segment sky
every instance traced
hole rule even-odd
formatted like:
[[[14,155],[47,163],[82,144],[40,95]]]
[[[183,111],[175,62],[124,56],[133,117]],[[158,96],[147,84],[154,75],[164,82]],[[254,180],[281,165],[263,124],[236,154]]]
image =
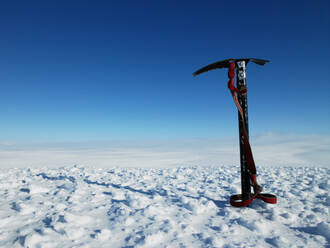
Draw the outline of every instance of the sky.
[[[207,64],[231,57],[253,57],[272,61],[263,67],[250,63],[247,68],[247,75],[250,136],[270,134],[325,137],[330,135],[330,76],[328,63],[330,54],[330,1],[127,1],[0,1],[0,144],[23,143],[82,142],[132,140],[136,141],[157,140],[219,139],[237,137],[237,112],[227,87],[227,71],[215,70],[194,78],[191,73]]]

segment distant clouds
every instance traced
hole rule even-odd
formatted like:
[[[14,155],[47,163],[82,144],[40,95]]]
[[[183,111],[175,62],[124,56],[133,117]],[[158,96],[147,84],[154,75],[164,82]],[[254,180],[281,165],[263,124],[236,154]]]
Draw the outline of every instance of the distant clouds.
[[[206,139],[184,140],[151,141],[145,142],[102,142],[50,144],[37,144],[29,145],[5,143],[0,143],[0,168],[27,167],[50,167],[71,166],[77,164],[86,166],[105,167],[161,167],[182,166],[201,165],[199,166],[235,165],[239,164],[239,153],[238,142],[235,137],[231,139]],[[313,136],[283,135],[272,133],[268,133],[250,138],[255,160],[257,166],[321,166],[330,167],[330,137],[326,136]]]

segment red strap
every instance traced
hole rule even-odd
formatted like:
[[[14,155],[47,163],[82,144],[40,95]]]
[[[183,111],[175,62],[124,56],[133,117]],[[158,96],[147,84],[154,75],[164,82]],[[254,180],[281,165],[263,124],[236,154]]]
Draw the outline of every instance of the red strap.
[[[242,194],[241,194],[232,195],[230,198],[230,204],[235,207],[244,207],[250,205],[254,200],[256,198],[260,199],[267,203],[271,204],[275,204],[277,203],[277,199],[275,195],[271,194],[261,193],[257,194],[253,194],[249,199],[243,201]]]
[[[275,204],[277,201],[276,196],[271,194],[265,194],[259,193],[262,191],[262,187],[257,183],[256,174],[256,169],[251,148],[248,137],[247,132],[245,128],[245,120],[242,108],[241,107],[237,98],[237,94],[246,94],[247,92],[246,87],[238,90],[235,86],[235,62],[230,62],[229,67],[228,75],[229,79],[228,86],[231,92],[236,106],[240,114],[243,124],[243,138],[245,153],[249,167],[250,179],[254,190],[254,194],[247,200],[243,200],[242,195],[240,194],[234,195],[230,197],[230,205],[237,207],[242,207],[247,206],[256,198],[263,200],[265,202]]]
[[[277,199],[275,195],[271,194],[263,193],[261,194],[257,194],[256,198],[260,199],[267,203],[274,204],[278,203],[277,202]]]
[[[247,206],[252,203],[256,196],[254,195],[250,198],[246,200],[243,201],[242,194],[235,194],[237,195],[232,195],[230,198],[230,204],[235,207],[243,207]]]

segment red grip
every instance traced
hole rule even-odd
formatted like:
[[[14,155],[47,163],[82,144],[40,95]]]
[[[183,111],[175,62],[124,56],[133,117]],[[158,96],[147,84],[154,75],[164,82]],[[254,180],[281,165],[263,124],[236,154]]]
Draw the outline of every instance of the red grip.
[[[232,91],[230,92],[234,92],[236,91],[235,84],[235,64],[234,62],[230,62],[229,64],[228,75],[229,79],[228,84],[228,88]]]
[[[251,177],[251,180],[253,185],[257,184],[256,174],[253,174],[249,177]]]
[[[235,77],[235,64],[234,62],[230,62],[229,65],[228,76],[231,80],[232,79]]]

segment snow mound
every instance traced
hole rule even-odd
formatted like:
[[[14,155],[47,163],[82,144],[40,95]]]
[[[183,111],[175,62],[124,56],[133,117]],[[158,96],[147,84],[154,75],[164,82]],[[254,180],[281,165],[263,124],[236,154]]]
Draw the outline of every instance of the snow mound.
[[[101,169],[74,166],[56,169],[13,169],[0,171],[0,247],[158,247],[318,247],[329,247],[330,236],[329,191],[329,168],[297,168],[287,167],[259,169],[259,181],[265,192],[276,194],[278,198],[278,205],[272,205],[256,200],[248,207],[240,209],[231,207],[228,201],[230,195],[240,192],[239,167],[183,167],[167,169],[155,169],[123,168]]]

